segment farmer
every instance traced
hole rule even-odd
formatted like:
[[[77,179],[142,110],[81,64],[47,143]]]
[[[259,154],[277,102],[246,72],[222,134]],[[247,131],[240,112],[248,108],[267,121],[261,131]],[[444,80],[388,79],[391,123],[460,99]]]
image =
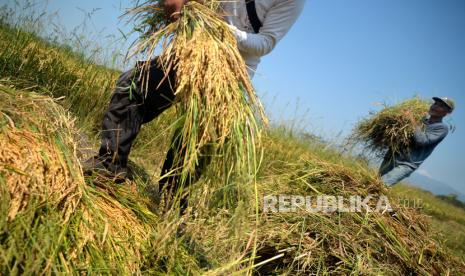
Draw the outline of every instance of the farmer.
[[[454,101],[446,97],[433,97],[434,102],[429,109],[429,118],[426,118],[423,122],[425,125],[425,130],[417,129],[414,135],[414,147],[410,150],[408,154],[400,154],[393,156],[391,151],[387,153],[381,166],[379,172],[386,186],[390,186],[395,185],[416,170],[433,151],[436,146],[448,135],[448,126],[442,122],[443,118],[452,112],[455,106]]]
[[[117,180],[122,180],[126,178],[128,157],[133,142],[140,130],[142,124],[150,122],[173,104],[175,100],[174,90],[172,86],[175,82],[175,72],[169,72],[167,79],[164,73],[155,57],[148,70],[149,80],[148,85],[141,85],[140,74],[141,67],[137,65],[134,69],[124,73],[120,76],[106,114],[104,114],[101,144],[98,155],[84,163],[87,172],[98,171],[112,176]],[[226,1],[222,3],[224,11],[227,15],[225,19],[236,36],[238,47],[244,59],[251,78],[259,63],[261,57],[271,52],[279,41],[283,38],[297,19],[303,8],[305,0],[263,0],[251,1],[240,0],[236,1]],[[179,182],[175,174],[168,174],[178,167],[174,162],[175,157],[183,153],[179,151],[181,141],[173,139],[162,168],[160,183],[160,191],[164,186],[168,186],[170,190],[176,190]],[[177,20],[186,0],[167,0],[164,2],[166,15],[171,20]],[[192,179],[194,183],[200,176],[200,168]]]

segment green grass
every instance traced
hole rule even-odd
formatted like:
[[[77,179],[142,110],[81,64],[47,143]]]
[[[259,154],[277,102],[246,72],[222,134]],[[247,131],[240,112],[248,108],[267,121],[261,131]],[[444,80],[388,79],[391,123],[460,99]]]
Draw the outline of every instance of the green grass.
[[[174,113],[172,109],[150,124],[144,126],[134,146],[131,158],[141,177],[120,187],[93,177],[82,177],[74,150],[77,139],[72,136],[50,140],[48,144],[57,149],[54,155],[47,151],[36,155],[41,165],[59,160],[62,168],[68,168],[78,182],[82,195],[78,206],[85,209],[93,218],[86,223],[83,209],[73,213],[66,224],[60,215],[64,208],[47,199],[43,205],[32,201],[21,220],[12,223],[7,217],[11,207],[7,198],[12,196],[3,168],[10,168],[7,161],[1,164],[0,191],[2,198],[0,205],[0,274],[18,274],[22,272],[57,274],[64,272],[116,274],[145,273],[156,274],[223,274],[252,272],[258,274],[336,274],[373,275],[444,274],[459,275],[464,273],[463,249],[454,242],[463,242],[463,211],[421,191],[399,186],[389,192],[385,189],[374,171],[363,161],[330,148],[322,141],[298,135],[284,128],[271,128],[264,137],[260,150],[263,154],[256,184],[260,202],[263,195],[293,194],[314,196],[318,194],[339,195],[389,194],[399,214],[397,219],[385,214],[361,213],[308,214],[304,213],[276,214],[255,214],[255,198],[246,198],[236,203],[234,208],[218,207],[216,200],[224,194],[221,190],[207,189],[203,179],[196,185],[189,204],[196,207],[195,214],[185,218],[185,234],[176,234],[180,219],[176,214],[163,212],[163,203],[155,199],[151,190],[158,179],[158,174],[170,136],[167,126],[174,121]],[[34,125],[34,113],[29,113],[27,104],[14,104],[16,95],[18,103],[22,103],[34,91],[46,96],[61,98],[57,102],[64,108],[60,114],[71,113],[71,119],[76,119],[74,130],[89,137],[89,142],[95,148],[102,116],[107,106],[118,72],[91,63],[80,55],[42,40],[35,35],[0,24],[0,85],[12,95],[10,103],[4,101],[1,110],[4,114],[30,114],[22,119],[40,133],[45,130],[43,125]],[[403,206],[395,199],[399,197],[421,197],[429,206],[419,211]],[[4,138],[8,131],[3,131],[0,141],[8,149],[13,148],[13,142]],[[124,225],[112,236],[108,234],[108,224]],[[147,230],[138,231],[123,224],[126,220]],[[81,243],[85,233],[91,232],[95,240]],[[54,129],[54,136],[61,137],[67,129]],[[8,117],[2,116],[2,128],[9,124]],[[18,132],[28,129],[17,124]],[[447,240],[442,244],[442,238],[447,234]]]

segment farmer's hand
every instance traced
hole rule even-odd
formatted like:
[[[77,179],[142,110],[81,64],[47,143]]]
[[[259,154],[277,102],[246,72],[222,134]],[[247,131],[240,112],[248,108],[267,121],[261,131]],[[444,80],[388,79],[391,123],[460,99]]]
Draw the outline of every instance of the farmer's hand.
[[[168,21],[175,21],[179,19],[182,8],[187,1],[188,0],[165,0],[164,5],[165,14]]]
[[[235,37],[237,42],[241,42],[247,39],[247,33],[238,29],[238,28],[232,25],[228,24],[229,29],[232,31]]]

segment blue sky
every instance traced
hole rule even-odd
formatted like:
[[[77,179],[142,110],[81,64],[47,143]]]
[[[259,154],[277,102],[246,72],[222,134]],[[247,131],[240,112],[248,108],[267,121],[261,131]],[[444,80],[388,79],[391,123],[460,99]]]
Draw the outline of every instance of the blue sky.
[[[254,81],[271,117],[281,121],[293,120],[312,132],[330,139],[348,134],[356,122],[370,111],[380,109],[374,103],[383,101],[392,103],[418,94],[423,97],[448,96],[455,99],[457,108],[449,120],[456,126],[456,131],[448,136],[439,146],[418,172],[446,183],[465,194],[464,170],[465,138],[464,120],[465,116],[465,1],[461,0],[307,0],[305,8],[297,23],[271,54],[263,58]],[[47,10],[57,12],[59,22],[69,30],[83,22],[84,18],[83,10],[89,12],[97,8],[88,24],[89,29],[101,35],[93,39],[104,44],[106,35],[120,36],[119,29],[127,33],[132,27],[117,19],[124,8],[130,6],[130,0],[113,1],[107,0],[49,0]],[[125,52],[128,44],[121,43],[120,49]],[[12,1],[0,0],[1,4]]]

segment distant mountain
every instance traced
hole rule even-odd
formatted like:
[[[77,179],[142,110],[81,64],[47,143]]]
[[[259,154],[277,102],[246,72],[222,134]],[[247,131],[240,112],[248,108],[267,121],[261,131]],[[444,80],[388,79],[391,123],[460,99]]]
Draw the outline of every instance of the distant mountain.
[[[414,173],[405,181],[415,186],[428,191],[436,195],[444,195],[455,194],[459,197],[456,197],[463,202],[465,202],[465,195],[461,193],[455,189],[445,183],[431,178],[417,173]]]

